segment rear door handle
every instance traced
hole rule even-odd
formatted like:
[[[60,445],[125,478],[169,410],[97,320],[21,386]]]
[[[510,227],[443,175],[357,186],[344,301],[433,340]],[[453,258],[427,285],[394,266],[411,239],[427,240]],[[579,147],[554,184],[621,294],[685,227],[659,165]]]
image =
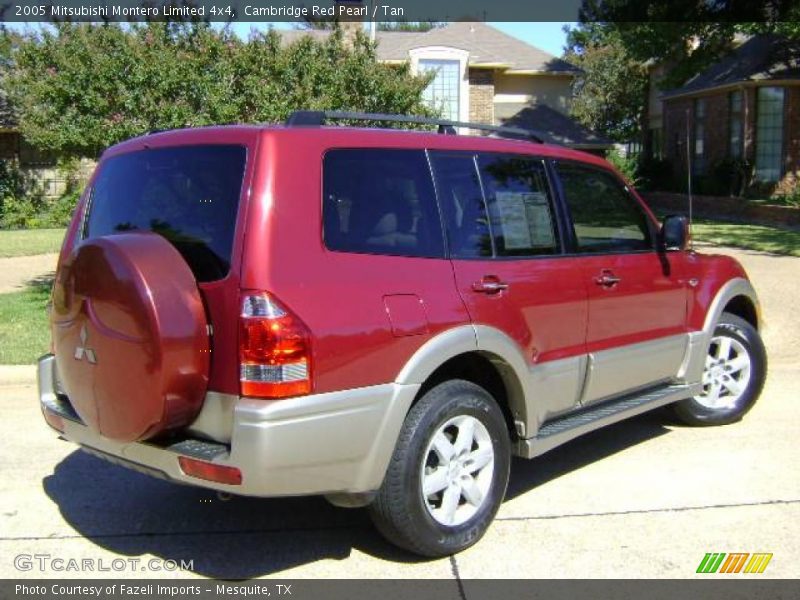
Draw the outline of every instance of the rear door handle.
[[[492,277],[484,277],[483,279],[477,282],[473,283],[472,287],[473,291],[481,293],[494,294],[508,289],[509,285],[500,281],[499,279]]]
[[[619,283],[620,283],[621,279],[613,274],[613,272],[609,270],[602,270],[601,275],[595,278],[595,284],[605,287],[612,287]]]

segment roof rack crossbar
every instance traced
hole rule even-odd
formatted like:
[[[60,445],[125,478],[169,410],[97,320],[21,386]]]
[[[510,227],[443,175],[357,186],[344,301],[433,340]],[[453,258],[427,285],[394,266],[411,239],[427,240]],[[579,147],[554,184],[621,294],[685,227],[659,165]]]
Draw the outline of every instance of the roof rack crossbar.
[[[299,110],[290,114],[285,123],[286,127],[309,126],[322,126],[328,121],[337,120],[376,121],[420,124],[437,126],[439,134],[452,135],[456,134],[456,128],[463,128],[517,136],[539,143],[544,143],[544,137],[541,133],[531,130],[514,127],[509,127],[415,116],[374,113],[339,111],[315,111]]]

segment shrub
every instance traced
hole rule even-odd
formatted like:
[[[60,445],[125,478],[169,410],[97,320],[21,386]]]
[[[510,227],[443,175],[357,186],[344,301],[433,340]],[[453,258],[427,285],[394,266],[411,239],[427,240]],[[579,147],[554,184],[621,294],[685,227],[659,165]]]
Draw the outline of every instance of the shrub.
[[[0,161],[0,228],[10,229],[54,227],[63,227],[67,225],[80,196],[82,187],[78,177],[76,165],[68,162],[60,165],[59,169],[67,183],[67,189],[57,200],[50,200],[45,198],[42,187],[35,177],[21,169],[16,161]]]
[[[681,187],[675,176],[672,163],[667,159],[648,158],[643,158],[639,166],[639,172],[640,182],[638,187],[643,189],[652,191],[685,192],[685,186]]]
[[[698,179],[698,185],[696,192],[702,194],[720,196],[743,196],[752,171],[752,166],[747,160],[726,158],[713,164],[708,174]]]
[[[42,222],[41,227],[58,228],[68,226],[74,210],[81,195],[81,190],[77,188],[66,192],[56,200],[50,204],[47,211],[42,217]]]
[[[778,189],[775,194],[770,197],[770,202],[776,204],[787,206],[794,208],[800,208],[800,171],[796,171],[788,174],[783,181],[779,184]]]
[[[630,154],[625,156],[615,148],[612,147],[608,153],[606,158],[625,178],[632,186],[637,186],[640,180],[639,173],[639,164],[637,156]]]
[[[17,161],[3,159],[0,163],[0,228],[23,228],[40,226],[40,220],[39,215],[42,211],[45,203],[42,189],[39,183],[29,174],[20,169]]]

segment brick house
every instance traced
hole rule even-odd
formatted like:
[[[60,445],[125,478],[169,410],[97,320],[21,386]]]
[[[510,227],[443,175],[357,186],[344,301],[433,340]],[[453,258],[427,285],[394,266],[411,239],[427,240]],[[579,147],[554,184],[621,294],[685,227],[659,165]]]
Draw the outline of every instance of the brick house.
[[[687,168],[687,137],[691,158],[693,175],[702,178],[724,177],[727,168],[739,169],[746,185],[767,194],[788,192],[796,187],[800,160],[800,43],[787,41],[770,35],[760,35],[746,40],[723,59],[692,78],[682,87],[664,92],[660,98],[662,104],[660,114],[651,110],[650,120],[653,154],[670,160],[677,175],[685,176]]]
[[[18,130],[16,116],[8,103],[4,92],[0,89],[0,161],[11,161],[16,164],[32,183],[40,189],[43,196],[50,199],[57,198],[64,193],[68,184],[66,174],[56,168],[57,162],[56,157],[51,154],[42,152],[27,142]],[[93,165],[92,161],[80,161],[81,170],[78,176],[87,177]]]
[[[410,62],[413,72],[435,71],[436,76],[425,92],[425,99],[447,119],[500,125],[505,124],[541,131],[553,142],[589,151],[603,153],[612,145],[609,141],[584,127],[569,116],[573,81],[580,69],[537,48],[504,33],[482,22],[453,22],[426,32],[377,31],[377,59],[388,64]],[[304,35],[326,37],[330,32],[317,30],[307,31],[281,31],[285,43],[289,43]],[[362,27],[361,22],[342,26]]]

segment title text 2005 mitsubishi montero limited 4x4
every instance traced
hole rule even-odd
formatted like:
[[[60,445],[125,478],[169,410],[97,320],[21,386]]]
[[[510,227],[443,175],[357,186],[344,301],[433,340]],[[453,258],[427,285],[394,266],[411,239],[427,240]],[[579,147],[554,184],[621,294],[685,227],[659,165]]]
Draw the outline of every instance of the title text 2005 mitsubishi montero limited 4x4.
[[[228,126],[168,131],[135,138],[106,150],[75,212],[61,252],[50,307],[52,353],[40,358],[38,372],[43,418],[62,436],[111,461],[179,482],[250,496],[323,495],[338,506],[367,506],[378,529],[393,543],[420,555],[443,556],[463,549],[480,540],[504,499],[512,455],[533,458],[594,429],[667,404],[689,425],[718,425],[737,421],[752,407],[762,388],[766,371],[758,299],[742,267],[732,259],[688,250],[686,218],[672,215],[660,223],[609,163],[593,155],[534,141],[458,134],[452,122],[438,122],[439,133],[325,125],[334,118],[381,120],[391,116],[297,112],[282,126]]]

